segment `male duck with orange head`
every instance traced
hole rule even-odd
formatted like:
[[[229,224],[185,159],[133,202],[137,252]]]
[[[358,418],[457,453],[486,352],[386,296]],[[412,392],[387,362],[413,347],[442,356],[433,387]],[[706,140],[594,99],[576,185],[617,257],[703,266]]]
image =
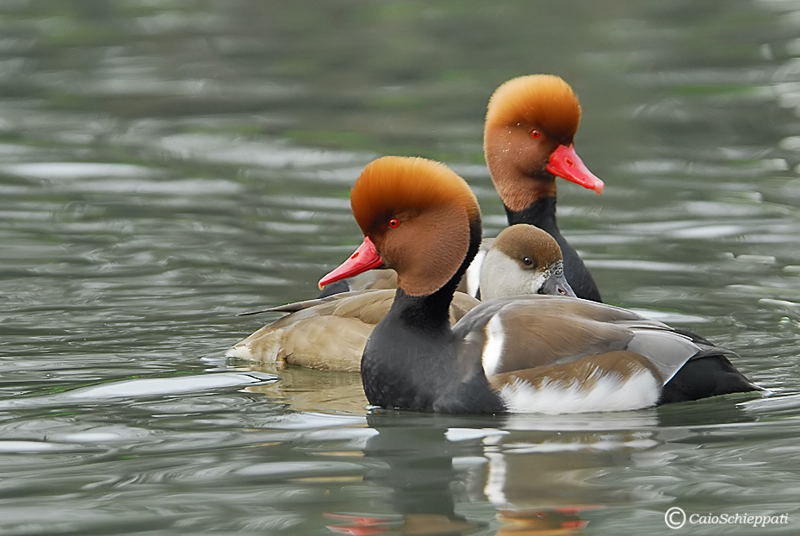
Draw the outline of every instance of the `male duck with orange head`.
[[[352,211],[366,239],[346,262],[319,281],[321,286],[383,265],[397,270],[399,284],[390,311],[376,327],[366,345],[361,364],[362,380],[369,403],[380,407],[455,413],[520,412],[563,413],[636,409],[666,403],[757,389],[727,359],[736,355],[697,336],[691,336],[627,310],[575,298],[552,296],[524,296],[491,300],[476,306],[451,329],[448,309],[460,279],[481,243],[481,217],[477,200],[465,182],[444,165],[420,158],[382,157],[368,165],[357,180],[351,194]]]
[[[530,75],[512,79],[501,85],[491,97],[487,110],[484,134],[484,154],[493,182],[506,210],[509,225],[522,224],[536,225],[554,237],[562,251],[566,278],[578,297],[601,302],[601,297],[593,278],[576,251],[561,234],[556,221],[556,206],[557,196],[556,177],[561,177],[600,194],[605,184],[585,166],[575,151],[573,141],[580,122],[581,110],[577,97],[569,85],[561,77],[550,75]]]
[[[542,229],[555,238],[562,252],[566,278],[578,297],[595,301],[602,301],[599,291],[590,273],[577,253],[560,232],[556,219],[557,186],[555,177],[561,177],[600,194],[605,184],[585,166],[575,151],[573,141],[580,122],[581,110],[577,97],[568,84],[559,77],[551,75],[529,75],[508,80],[494,92],[488,104],[484,132],[484,154],[492,179],[506,210],[509,225],[528,224]],[[371,277],[342,280],[324,288],[321,297],[339,292],[367,288],[389,288],[395,285],[394,273],[385,269]],[[462,289],[472,295],[477,295],[483,258],[490,247],[487,239],[469,269]]]

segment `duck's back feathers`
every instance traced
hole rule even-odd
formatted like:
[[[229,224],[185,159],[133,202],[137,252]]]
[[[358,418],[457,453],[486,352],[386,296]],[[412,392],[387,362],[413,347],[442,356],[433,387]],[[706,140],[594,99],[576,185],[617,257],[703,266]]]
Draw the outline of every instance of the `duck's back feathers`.
[[[658,374],[660,387],[669,382],[679,369],[693,357],[707,353],[732,354],[701,339],[695,340],[663,323],[646,318],[628,310],[587,301],[551,296],[527,296],[516,298],[507,298],[488,302],[468,313],[454,328],[456,336],[465,340],[465,352],[479,356],[487,376],[528,369],[573,363],[587,357],[615,352],[631,352],[643,357]]]

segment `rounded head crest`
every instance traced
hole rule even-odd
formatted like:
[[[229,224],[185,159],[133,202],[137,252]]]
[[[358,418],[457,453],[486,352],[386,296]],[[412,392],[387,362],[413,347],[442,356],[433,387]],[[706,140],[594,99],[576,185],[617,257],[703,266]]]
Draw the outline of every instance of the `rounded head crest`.
[[[580,122],[581,110],[577,97],[569,85],[560,77],[552,75],[529,75],[512,79],[501,85],[493,94],[488,105],[485,128],[502,127],[524,123],[543,130],[560,143],[566,145],[571,144]]]
[[[466,211],[470,221],[481,217],[477,200],[467,184],[462,178],[443,164],[419,157],[406,157],[386,156],[377,159],[367,165],[358,178],[351,192],[351,207],[356,220],[365,235],[369,235],[376,225],[401,212],[419,212],[432,207],[459,205]]]

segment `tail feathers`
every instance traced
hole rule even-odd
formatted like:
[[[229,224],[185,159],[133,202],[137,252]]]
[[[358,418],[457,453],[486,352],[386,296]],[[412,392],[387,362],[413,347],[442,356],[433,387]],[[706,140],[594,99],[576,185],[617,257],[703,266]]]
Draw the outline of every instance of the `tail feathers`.
[[[689,401],[725,394],[757,391],[762,389],[751,382],[731,364],[727,357],[719,353],[699,354],[687,362],[664,387],[658,404],[662,404]]]

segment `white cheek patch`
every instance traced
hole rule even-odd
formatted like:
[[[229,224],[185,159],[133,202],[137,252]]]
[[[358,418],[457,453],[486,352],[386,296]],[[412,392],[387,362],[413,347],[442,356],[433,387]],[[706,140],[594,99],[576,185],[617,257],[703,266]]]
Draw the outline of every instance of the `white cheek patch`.
[[[485,332],[486,338],[481,358],[484,371],[487,377],[496,373],[500,368],[504,347],[505,335],[499,314],[495,314],[485,326]]]
[[[538,293],[550,274],[551,271],[523,269],[519,262],[494,249],[488,252],[483,260],[479,277],[481,297],[484,301],[501,297],[507,297]]]
[[[599,375],[599,370],[593,374],[597,380],[589,383],[590,387],[586,387],[577,380],[568,382],[544,380],[539,388],[535,387],[528,382],[519,378],[499,389],[499,394],[510,412],[519,413],[563,414],[570,413],[621,411],[640,409],[654,406],[657,402],[661,391],[660,385],[650,371],[642,370],[627,378],[615,374]]]

